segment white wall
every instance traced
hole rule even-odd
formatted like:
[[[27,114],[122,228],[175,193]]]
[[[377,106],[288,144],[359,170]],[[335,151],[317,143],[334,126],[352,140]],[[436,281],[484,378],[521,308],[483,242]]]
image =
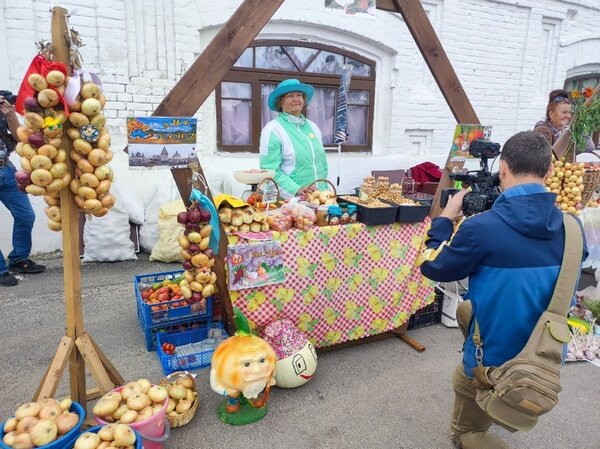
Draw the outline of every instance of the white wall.
[[[586,65],[599,63],[600,37],[597,27],[600,17],[600,3],[596,0],[422,0],[424,5],[460,80],[482,123],[494,126],[493,139],[502,143],[515,132],[529,128],[544,115],[547,93],[554,88],[562,87],[565,76]],[[78,31],[86,45],[80,49],[86,67],[100,74],[108,101],[106,112],[113,137],[117,177],[124,181],[144,204],[148,204],[159,184],[172,184],[168,170],[128,170],[125,154],[118,154],[125,145],[125,118],[130,115],[148,115],[153,110],[228,19],[241,0],[205,0],[198,2],[179,0],[157,0],[151,3],[132,0],[72,0],[59,2],[71,13],[70,25]],[[287,0],[259,35],[260,39],[298,39],[326,44],[356,52],[376,62],[375,116],[372,154],[342,155],[339,162],[341,175],[340,191],[348,191],[373,169],[407,168],[427,160],[443,165],[456,123],[400,15],[378,11],[375,21],[332,15],[323,8],[323,0]],[[9,65],[0,64],[0,87],[17,91],[24,73],[35,52],[34,42],[50,37],[49,1],[41,0],[6,0],[0,3],[0,58]],[[203,166],[214,188],[228,188],[237,195],[245,188],[230,178],[231,170],[258,167],[257,155],[248,154],[231,156],[217,149],[215,103],[213,94],[195,115],[199,118],[198,146]],[[60,248],[60,235],[46,231],[42,200],[31,198],[38,215],[35,231],[34,253]],[[10,249],[11,218],[5,208],[0,207],[0,248],[7,254]],[[338,157],[330,155],[330,178],[335,181],[338,174]],[[412,139],[423,142],[417,151],[411,145]]]

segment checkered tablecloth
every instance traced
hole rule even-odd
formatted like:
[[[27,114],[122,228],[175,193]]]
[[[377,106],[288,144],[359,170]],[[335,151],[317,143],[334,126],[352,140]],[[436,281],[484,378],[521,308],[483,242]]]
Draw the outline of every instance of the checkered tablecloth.
[[[434,294],[432,281],[422,277],[419,269],[414,264],[429,220],[423,223],[390,225],[373,227],[357,224],[316,228],[305,231],[294,229],[287,232],[273,232],[274,236],[283,246],[286,271],[286,283],[230,292],[233,304],[242,310],[249,320],[260,327],[278,318],[290,318],[316,347],[328,346],[385,332],[401,326],[417,310],[433,301]]]

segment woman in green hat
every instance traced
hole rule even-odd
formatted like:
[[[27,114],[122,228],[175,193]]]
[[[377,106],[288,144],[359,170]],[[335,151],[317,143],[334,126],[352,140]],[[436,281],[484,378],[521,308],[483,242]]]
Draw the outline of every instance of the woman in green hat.
[[[279,112],[278,116],[263,128],[260,139],[260,168],[275,170],[275,179],[284,197],[297,196],[307,193],[308,186],[318,179],[327,179],[328,171],[327,161],[320,130],[315,123],[305,118],[301,111],[310,100],[314,93],[313,87],[296,79],[288,79],[281,82],[271,93],[268,100],[268,105],[271,110]]]

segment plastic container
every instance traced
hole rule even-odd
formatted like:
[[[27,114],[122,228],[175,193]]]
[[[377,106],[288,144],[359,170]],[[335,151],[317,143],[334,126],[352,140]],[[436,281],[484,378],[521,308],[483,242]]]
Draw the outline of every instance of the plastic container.
[[[182,306],[175,306],[185,300],[168,301],[152,304],[148,304],[143,301],[141,296],[140,287],[147,285],[151,285],[157,282],[161,282],[166,279],[173,279],[182,275],[183,271],[177,271],[140,275],[134,277],[134,291],[139,312],[139,316],[143,324],[144,328],[151,328],[160,325],[164,325],[180,321],[185,318],[188,319],[192,318],[197,319],[204,318],[210,315],[208,300],[203,304],[198,303]]]
[[[163,444],[168,438],[170,434],[170,429],[167,418],[166,412],[169,402],[169,398],[167,397],[162,408],[158,413],[143,421],[131,423],[127,424],[135,431],[138,432],[141,437],[142,443],[144,449],[163,449]],[[94,420],[101,426],[109,423],[94,415]],[[124,387],[121,386],[112,391],[120,392]]]
[[[357,207],[358,213],[358,221],[370,226],[392,224],[396,219],[398,209],[398,205],[393,204],[383,201],[383,202],[391,205],[387,207],[368,207],[358,204],[351,203]]]
[[[402,223],[418,223],[424,221],[426,217],[430,207],[430,205],[421,203],[418,205],[398,205],[398,210],[396,216],[396,221]]]
[[[434,302],[416,311],[414,315],[413,314],[409,320],[408,329],[414,329],[428,326],[440,323],[441,319],[444,295],[436,289]]]
[[[38,447],[37,449],[58,449],[71,448],[81,432],[81,428],[85,419],[85,411],[81,405],[73,401],[69,411],[77,413],[79,417],[79,420],[75,427],[60,438],[47,445]],[[0,439],[0,448],[5,449],[12,449],[11,447],[5,444],[2,440],[5,434],[3,430],[4,426],[2,422],[0,429],[1,434]]]
[[[328,211],[328,221],[330,226],[332,226],[339,225],[341,220],[342,212],[341,207],[338,205],[330,205]]]
[[[202,348],[199,343],[207,339],[213,329],[220,331],[223,336],[223,340],[228,337],[221,322],[206,325],[199,328],[177,333],[159,333],[157,337],[157,351],[159,359],[163,368],[163,372],[167,375],[173,372],[183,370],[194,370],[210,366],[214,352],[220,342],[216,342],[215,346],[211,348]],[[170,343],[178,347],[189,347],[191,345],[192,351],[186,354],[177,355],[177,353],[173,355],[166,354],[162,349],[162,343]]]
[[[348,223],[356,223],[358,220],[358,210],[355,204],[349,204],[348,207],[349,220]]]
[[[143,446],[142,439],[139,433],[134,430],[134,432],[136,436],[136,440],[135,449],[144,449]],[[96,426],[85,430],[85,432],[96,433],[104,426]],[[64,449],[69,448],[67,449],[72,449],[73,446],[68,446]]]
[[[192,318],[193,319],[183,319],[165,326],[160,326],[149,328],[145,328],[140,318],[140,326],[145,336],[146,345],[147,351],[154,351],[157,346],[157,335],[162,332],[169,332],[167,333],[180,332],[198,327],[212,323],[212,316],[200,320]],[[212,298],[208,299],[207,306],[210,310],[212,307]],[[139,309],[138,314],[139,316]]]
[[[316,224],[319,226],[326,226],[329,224],[328,219],[328,211],[329,207],[327,206],[319,206],[316,213]]]

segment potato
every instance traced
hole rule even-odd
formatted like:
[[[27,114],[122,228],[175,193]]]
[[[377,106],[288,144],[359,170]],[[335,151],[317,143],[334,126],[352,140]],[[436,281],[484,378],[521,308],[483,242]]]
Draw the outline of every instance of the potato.
[[[90,123],[90,124],[95,126],[98,130],[100,130],[105,126],[106,122],[106,118],[103,114],[99,113],[91,118]]]
[[[60,100],[59,96],[57,92],[51,89],[44,89],[38,93],[37,99],[40,105],[44,108],[50,108],[57,105]]]
[[[57,70],[51,70],[46,76],[46,80],[49,85],[55,87],[61,86],[65,84],[65,75],[61,72]]]
[[[89,124],[89,120],[87,116],[81,113],[77,112],[72,112],[69,117],[70,122],[76,127],[79,128],[81,127]]]
[[[91,144],[82,139],[77,139],[73,141],[73,147],[75,150],[83,155],[87,155],[91,152],[93,148]]]
[[[82,96],[84,100],[90,98],[99,99],[102,94],[101,90],[100,89],[97,85],[91,82],[86,82],[81,89],[81,96]]]
[[[38,130],[42,129],[44,122],[44,118],[39,114],[31,112],[29,112],[25,114],[24,118],[25,124],[29,129],[34,130]]]
[[[82,111],[86,116],[91,117],[95,116],[102,111],[101,103],[97,99],[93,98],[89,98],[84,100],[81,106]]]
[[[38,92],[48,88],[48,84],[46,80],[42,75],[38,74],[31,74],[28,78],[28,83],[32,88]]]

